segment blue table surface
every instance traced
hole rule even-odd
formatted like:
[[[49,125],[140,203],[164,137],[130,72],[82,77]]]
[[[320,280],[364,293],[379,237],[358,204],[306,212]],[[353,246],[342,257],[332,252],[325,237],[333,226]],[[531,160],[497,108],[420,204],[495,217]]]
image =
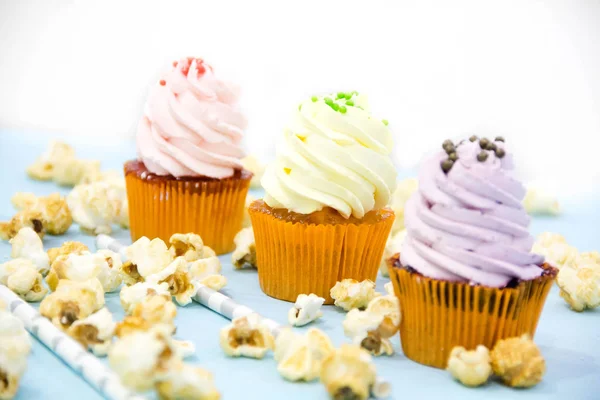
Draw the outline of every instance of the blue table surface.
[[[547,373],[542,383],[529,390],[510,389],[494,381],[476,389],[465,388],[451,379],[447,372],[423,366],[409,360],[402,353],[398,336],[393,341],[396,351],[395,356],[375,358],[378,374],[393,384],[392,399],[432,398],[461,399],[497,399],[516,398],[539,399],[600,399],[600,309],[577,314],[569,309],[554,287],[548,298],[535,338],[547,362]],[[228,323],[226,319],[194,302],[186,307],[179,307],[176,321],[178,338],[194,341],[198,353],[188,361],[201,365],[214,373],[216,383],[224,399],[328,399],[327,393],[319,382],[289,383],[278,374],[275,361],[269,356],[262,360],[227,358],[218,345],[218,331]],[[24,170],[46,147],[49,139],[59,135],[0,130],[0,168],[2,175],[0,189],[0,220],[7,220],[14,214],[9,199],[16,191],[30,191],[42,196],[57,191],[67,194],[69,189],[60,188],[51,182],[33,182],[26,177]],[[17,399],[94,399],[102,397],[41,343],[34,340],[33,350]],[[566,212],[558,218],[547,217],[534,219],[531,228],[533,235],[545,231],[559,232],[582,251],[600,249],[600,213],[595,207],[600,198],[600,194],[583,200],[565,198],[562,203]],[[222,256],[223,273],[229,282],[223,292],[267,317],[285,324],[290,304],[267,297],[260,289],[255,270],[234,271],[229,256]],[[105,169],[121,169],[123,161],[135,157],[134,145],[130,143],[93,143],[87,138],[72,137],[65,139],[75,147],[79,157],[100,159]],[[342,323],[345,313],[332,306],[324,306],[324,317],[312,325],[326,332],[337,346],[348,340],[343,336]],[[60,246],[65,240],[79,240],[93,248],[93,238],[80,233],[74,225],[64,237],[44,237],[45,248]],[[117,319],[124,317],[117,294],[107,294],[107,306]],[[4,241],[0,245],[0,263],[10,258],[10,246]],[[128,230],[118,230],[113,235],[127,245],[130,241]],[[387,279],[378,277],[377,289],[382,292]],[[411,176],[411,171],[404,171],[400,176]]]

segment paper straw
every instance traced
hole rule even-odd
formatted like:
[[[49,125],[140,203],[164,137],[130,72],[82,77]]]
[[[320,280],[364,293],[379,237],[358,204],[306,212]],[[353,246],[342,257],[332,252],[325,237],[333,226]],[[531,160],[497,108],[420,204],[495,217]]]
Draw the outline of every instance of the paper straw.
[[[239,304],[229,297],[204,285],[199,285],[196,294],[191,298],[195,301],[223,316],[230,320],[240,317],[246,316],[253,313],[261,315],[247,306]],[[96,245],[97,249],[109,249],[120,254],[124,257],[124,251],[126,247],[110,236],[101,234],[96,237]],[[390,383],[378,377],[376,382],[372,389],[372,395],[378,399],[382,399],[388,397],[391,391],[391,387]],[[273,320],[267,318],[261,317],[263,321],[269,328],[275,337],[278,334],[283,326]]]
[[[0,284],[0,297],[8,306],[8,310],[23,322],[26,329],[35,337],[61,358],[65,363],[78,373],[94,388],[101,394],[107,398],[117,400],[142,400],[146,398],[126,388],[122,385],[118,376],[97,358],[86,350],[76,341],[56,327],[36,310],[5,286]]]

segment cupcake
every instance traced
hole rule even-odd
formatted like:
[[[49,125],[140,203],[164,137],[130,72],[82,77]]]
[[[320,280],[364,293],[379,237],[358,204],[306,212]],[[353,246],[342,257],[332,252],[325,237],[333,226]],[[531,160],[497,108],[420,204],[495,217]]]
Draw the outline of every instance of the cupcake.
[[[444,142],[443,149],[425,161],[420,167],[418,191],[412,195],[405,207],[405,221],[407,235],[399,254],[389,260],[389,270],[396,294],[399,299],[402,316],[400,335],[405,356],[417,362],[444,369],[453,346],[472,348],[482,344],[491,349],[498,340],[527,333],[533,336],[546,298],[558,270],[544,263],[544,257],[530,252],[534,240],[527,230],[530,220],[521,202],[525,194],[524,186],[512,177],[513,159],[502,138],[498,137],[493,141],[472,136],[469,140],[454,144],[450,141]]]
[[[187,58],[175,62],[151,90],[137,132],[137,143],[138,159],[126,163],[124,168],[126,179],[130,219],[131,236],[134,241],[143,236],[168,240],[172,234],[193,232],[201,236],[205,245],[212,247],[219,255],[233,250],[235,234],[242,228],[245,198],[253,175],[242,167],[241,160],[244,156],[241,146],[242,135],[247,123],[237,104],[239,95],[236,87],[217,78],[211,66],[199,58]]]
[[[313,293],[326,299],[326,303],[332,303],[330,291],[337,281],[347,278],[360,280],[376,278],[378,267],[394,218],[394,213],[387,207],[396,184],[396,170],[390,159],[393,143],[387,121],[372,117],[365,96],[352,92],[322,97],[316,96],[300,104],[277,152],[276,160],[268,166],[261,181],[266,193],[264,199],[253,202],[249,209],[255,236],[258,273],[262,290],[269,296],[288,301],[295,301],[299,294]]]

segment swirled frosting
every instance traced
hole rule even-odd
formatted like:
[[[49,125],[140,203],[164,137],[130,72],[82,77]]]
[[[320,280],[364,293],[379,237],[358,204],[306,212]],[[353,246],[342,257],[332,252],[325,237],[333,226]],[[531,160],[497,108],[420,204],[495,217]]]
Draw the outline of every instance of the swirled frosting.
[[[492,146],[497,149],[481,150],[486,146],[473,138],[474,142],[469,141],[463,142],[456,147],[452,144],[449,151],[441,151],[422,163],[419,174],[419,189],[409,200],[405,208],[405,221],[407,236],[400,253],[402,265],[409,266],[427,277],[449,281],[468,282],[493,287],[505,287],[513,278],[528,280],[538,277],[542,272],[543,257],[530,252],[534,240],[528,231],[529,218],[521,202],[525,194],[525,187],[511,176],[513,166],[512,157],[502,141],[487,142],[488,146]],[[453,151],[459,159],[449,162],[449,156]]]
[[[309,214],[327,207],[335,209],[345,218],[352,216],[360,219],[369,211],[386,207],[396,186],[396,171],[389,157],[393,146],[392,136],[386,121],[375,118],[370,114],[366,97],[353,92],[321,97],[314,96],[300,105],[289,127],[285,130],[283,143],[278,147],[275,161],[269,165],[261,181],[266,192],[265,201],[271,208],[283,208],[296,213]]]
[[[241,146],[242,135],[247,123],[237,104],[239,93],[237,87],[218,79],[215,75],[212,67],[201,59],[193,58],[186,58],[179,61],[174,62],[172,68],[162,76],[158,83],[151,89],[146,105],[144,115],[138,126],[137,137],[138,154],[150,172],[160,175],[185,176],[204,176],[212,178],[226,178],[234,175],[234,170],[243,168],[240,160],[244,155]]]

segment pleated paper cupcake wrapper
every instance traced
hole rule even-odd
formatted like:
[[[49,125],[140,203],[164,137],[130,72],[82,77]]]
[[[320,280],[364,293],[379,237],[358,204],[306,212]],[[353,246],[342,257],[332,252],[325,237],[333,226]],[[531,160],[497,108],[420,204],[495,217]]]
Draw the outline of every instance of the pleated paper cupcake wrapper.
[[[167,242],[173,233],[195,233],[201,236],[205,245],[209,246],[218,254],[223,254],[234,250],[234,237],[242,228],[245,200],[249,187],[251,174],[247,179],[235,178],[221,180],[199,181],[161,180],[145,180],[134,174],[126,174],[126,181],[129,209],[131,238],[134,241],[145,235],[151,239],[157,237]]]
[[[399,299],[402,318],[400,328],[401,343],[405,355],[410,359],[422,364],[438,368],[446,368],[449,355],[453,347],[462,346],[468,349],[473,349],[480,344],[485,346],[491,350],[498,340],[528,333],[533,337],[547,296],[555,276],[543,276],[534,280],[519,283],[515,288],[493,288],[431,279],[405,269],[392,267],[395,257],[388,262],[390,275],[396,295]]]
[[[375,223],[353,224],[315,224],[292,223],[262,212],[249,209],[255,236],[258,272],[260,285],[264,293],[275,298],[292,302],[301,294],[313,293],[326,299],[325,304],[332,304],[333,300],[330,295],[330,290],[336,282],[346,278],[351,278],[360,281],[366,279],[375,280],[385,245],[393,222],[393,218],[387,218]]]

